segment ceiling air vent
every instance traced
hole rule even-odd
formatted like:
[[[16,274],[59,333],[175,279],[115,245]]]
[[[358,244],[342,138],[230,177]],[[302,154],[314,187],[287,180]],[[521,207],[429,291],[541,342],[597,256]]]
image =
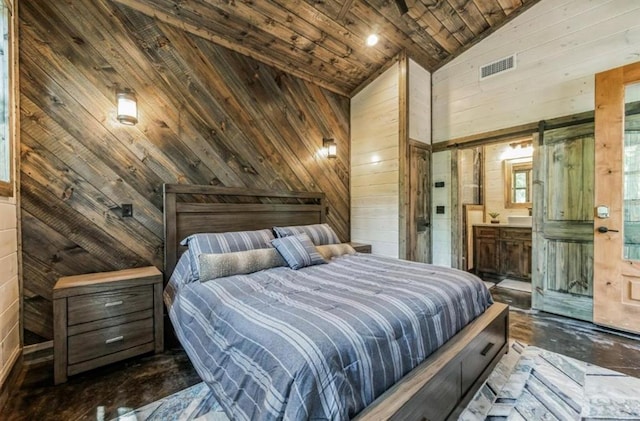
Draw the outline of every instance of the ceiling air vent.
[[[501,73],[515,69],[516,65],[516,54],[510,56],[488,64],[481,67],[480,70],[480,80],[482,80],[495,75]]]

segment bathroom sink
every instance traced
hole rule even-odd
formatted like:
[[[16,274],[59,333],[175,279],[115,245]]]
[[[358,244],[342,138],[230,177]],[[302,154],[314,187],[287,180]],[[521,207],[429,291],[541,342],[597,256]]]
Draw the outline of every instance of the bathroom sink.
[[[508,224],[517,225],[528,226],[532,226],[532,216],[508,216]]]

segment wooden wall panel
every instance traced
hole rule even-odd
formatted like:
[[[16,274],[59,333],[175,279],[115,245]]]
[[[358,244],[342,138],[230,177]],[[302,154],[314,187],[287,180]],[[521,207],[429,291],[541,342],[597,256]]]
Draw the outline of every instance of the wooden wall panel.
[[[410,59],[408,73],[408,90],[409,88],[408,108],[409,139],[414,140],[431,145],[431,73],[426,70],[417,63]]]
[[[637,46],[640,41],[640,2],[607,0],[597,1],[571,0],[550,0],[539,2],[433,73],[433,142],[437,143],[466,136],[593,110],[594,106],[594,73],[637,61]],[[479,67],[508,56],[517,53],[517,69],[479,81]]]
[[[51,309],[51,288],[59,276],[151,265],[162,268],[162,183],[187,183],[282,190],[324,191],[329,207],[327,219],[344,242],[350,237],[349,158],[349,99],[286,74],[109,0],[80,0],[72,2],[49,2],[22,0],[20,13],[21,107],[21,171],[24,278],[24,314],[25,342],[33,343],[52,338]],[[133,88],[138,98],[139,123],[132,127],[120,125],[115,119],[115,91],[119,88]],[[322,137],[334,137],[338,145],[338,158],[329,160],[321,155]],[[121,203],[133,203],[134,218],[121,218]]]
[[[432,154],[432,183],[439,182],[445,182],[445,188],[432,188],[431,192],[432,216],[432,263],[439,265],[452,267],[452,259],[451,237],[452,229],[452,201],[450,191],[452,184],[452,150],[446,150]],[[436,213],[437,206],[445,206],[445,214],[440,214]]]
[[[353,200],[351,210],[352,227],[351,234],[354,241],[372,244],[372,253],[393,257],[399,257],[399,176],[399,78],[400,68],[399,64],[395,64],[380,76],[352,99],[351,132],[352,157],[351,170],[351,192]]]
[[[3,51],[3,55],[9,62],[9,73],[3,72],[9,79],[10,101],[9,120],[2,123],[10,125],[11,170],[10,196],[8,196],[6,187],[0,196],[0,409],[5,405],[15,379],[11,374],[17,371],[22,349],[22,342],[20,322],[20,254],[21,246],[19,237],[20,225],[18,220],[19,192],[17,180],[19,164],[18,157],[19,134],[17,112],[18,114],[18,83],[16,78],[18,73],[17,26],[18,0],[10,0],[3,3],[12,11],[9,20],[9,30],[1,32],[8,36],[8,51]]]

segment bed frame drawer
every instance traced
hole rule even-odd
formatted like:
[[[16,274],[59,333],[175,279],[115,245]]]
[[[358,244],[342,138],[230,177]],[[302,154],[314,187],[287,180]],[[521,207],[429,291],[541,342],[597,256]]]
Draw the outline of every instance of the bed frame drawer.
[[[460,397],[460,370],[459,365],[452,362],[443,368],[443,381],[431,382],[427,384],[406,404],[396,413],[390,418],[395,421],[421,420],[436,421],[445,420],[455,407]]]
[[[354,418],[354,421],[374,421],[391,420],[414,421],[432,421],[455,420],[494,367],[507,349],[508,327],[508,305],[495,302],[491,307],[439,349]]]
[[[145,285],[143,286],[135,287],[84,295],[69,297],[68,302],[68,325],[74,325],[116,316],[153,308],[153,285]]]
[[[461,362],[462,376],[462,393],[464,394],[469,389],[491,361],[506,344],[506,318],[501,318],[496,320],[475,338],[466,348]]]

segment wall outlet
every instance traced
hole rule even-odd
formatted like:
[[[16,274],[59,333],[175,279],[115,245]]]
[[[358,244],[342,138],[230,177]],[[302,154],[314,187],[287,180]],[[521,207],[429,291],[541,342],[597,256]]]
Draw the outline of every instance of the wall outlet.
[[[122,216],[123,218],[128,217],[133,217],[133,205],[131,204],[122,204],[121,206],[122,212]]]

